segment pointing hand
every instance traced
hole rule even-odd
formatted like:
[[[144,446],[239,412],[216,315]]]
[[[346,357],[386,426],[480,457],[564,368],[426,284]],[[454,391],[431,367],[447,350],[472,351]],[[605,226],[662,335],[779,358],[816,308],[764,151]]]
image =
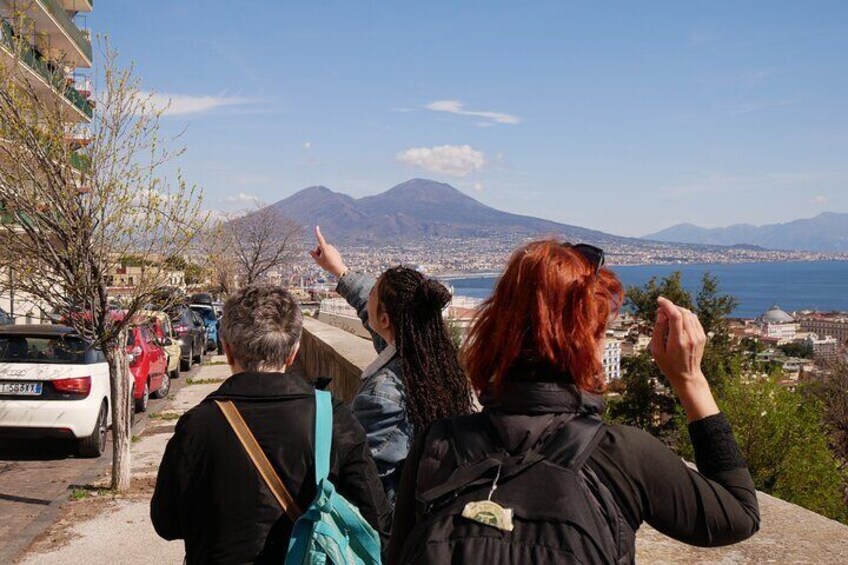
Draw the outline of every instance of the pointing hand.
[[[342,276],[347,269],[337,248],[326,241],[321,231],[319,226],[315,226],[315,233],[317,244],[316,248],[310,251],[310,255],[316,263],[325,270],[337,277]]]

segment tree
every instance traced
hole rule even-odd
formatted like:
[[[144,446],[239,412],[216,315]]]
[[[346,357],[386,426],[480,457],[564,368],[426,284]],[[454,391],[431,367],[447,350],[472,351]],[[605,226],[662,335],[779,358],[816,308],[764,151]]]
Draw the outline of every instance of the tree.
[[[221,237],[217,238],[218,251],[222,256],[220,260],[221,266],[235,269],[235,277],[239,285],[247,285],[264,280],[271,274],[289,267],[297,256],[305,252],[304,233],[303,227],[295,221],[286,217],[274,207],[257,204],[256,209],[248,214],[222,222],[217,228]]]
[[[10,219],[0,226],[3,243],[0,266],[15,272],[16,290],[30,295],[44,312],[63,312],[65,322],[105,355],[110,370],[113,448],[112,487],[122,491],[130,485],[130,446],[132,398],[128,366],[123,346],[128,327],[135,322],[136,313],[152,300],[161,298],[165,282],[163,269],[149,268],[123,300],[125,315],[118,318],[111,313],[107,288],[110,272],[126,257],[142,265],[161,264],[165,258],[183,255],[201,221],[199,192],[185,183],[178,172],[173,182],[162,176],[162,169],[182,152],[169,150],[169,141],[160,136],[159,119],[163,109],[154,107],[152,95],[144,95],[132,68],[118,68],[117,54],[106,45],[102,57],[103,84],[99,90],[97,111],[89,129],[70,125],[61,89],[47,96],[21,74],[16,61],[0,68],[0,184],[0,198]],[[59,82],[51,80],[51,84],[66,84],[63,73]],[[22,53],[26,47],[23,43],[14,52]]]
[[[833,370],[814,395],[794,392],[779,385],[783,370],[778,366],[770,367],[771,373],[765,378],[755,358],[762,345],[752,340],[736,343],[729,330],[727,318],[736,306],[735,298],[720,293],[718,281],[707,273],[694,302],[680,283],[680,277],[676,273],[663,281],[652,279],[645,287],[627,289],[628,302],[641,318],[653,320],[657,295],[672,296],[679,304],[691,306],[711,336],[701,365],[720,407],[730,422],[757,488],[835,519],[848,523],[848,509],[843,498],[846,485],[845,459],[848,434],[848,368]],[[686,427],[686,417],[676,400],[663,395],[658,385],[664,382],[648,351],[621,361],[625,391],[618,398],[610,398],[608,415],[617,421],[642,428],[659,437],[684,457],[692,459],[693,454]],[[832,452],[828,445],[828,429],[830,433]]]
[[[624,389],[619,397],[608,402],[608,416],[615,421],[640,428],[665,440],[674,429],[674,422],[672,418],[675,412],[676,399],[672,395],[662,393],[658,385],[662,384],[667,386],[667,381],[655,364],[650,352],[646,350],[635,356],[622,359],[622,382]]]
[[[821,380],[811,386],[811,392],[815,394],[821,402],[824,413],[824,420],[830,434],[832,448],[844,466],[848,465],[848,361],[843,359],[832,363]]]
[[[682,274],[679,270],[666,277],[658,284],[656,277],[652,277],[644,287],[629,287],[626,291],[626,299],[625,306],[632,309],[635,317],[652,327],[656,320],[657,298],[662,296],[683,307],[692,309],[693,305],[691,295],[682,285]]]

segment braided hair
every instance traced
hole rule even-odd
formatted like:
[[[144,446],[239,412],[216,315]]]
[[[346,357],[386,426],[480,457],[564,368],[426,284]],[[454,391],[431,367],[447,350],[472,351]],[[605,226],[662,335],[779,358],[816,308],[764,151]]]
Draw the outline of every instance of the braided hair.
[[[472,390],[469,382],[459,364],[457,347],[450,337],[441,312],[451,299],[449,291],[439,282],[425,277],[417,271],[406,267],[398,266],[388,270],[379,278],[377,293],[379,300],[378,310],[387,314],[394,330],[395,344],[401,361],[402,377],[406,393],[406,410],[417,433],[423,431],[434,421],[470,413],[472,409]]]

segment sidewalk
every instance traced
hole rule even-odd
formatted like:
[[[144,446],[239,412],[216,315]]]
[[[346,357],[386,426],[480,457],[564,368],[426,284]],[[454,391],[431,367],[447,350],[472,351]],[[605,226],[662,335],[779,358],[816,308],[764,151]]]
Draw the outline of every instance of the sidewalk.
[[[155,484],[156,474],[167,442],[173,433],[177,418],[219,387],[221,382],[231,374],[222,355],[209,359],[212,364],[202,365],[192,379],[196,384],[187,384],[158,412],[151,414],[151,419],[140,438],[132,446],[133,481],[131,491],[118,497],[98,491],[97,487],[108,486],[108,477],[104,476],[89,490],[80,489],[71,494],[76,499],[66,505],[59,520],[33,543],[18,563],[30,565],[65,565],[69,563],[84,563],[88,565],[113,565],[156,562],[162,564],[182,562],[184,554],[182,541],[166,542],[156,535],[149,518],[149,501]]]

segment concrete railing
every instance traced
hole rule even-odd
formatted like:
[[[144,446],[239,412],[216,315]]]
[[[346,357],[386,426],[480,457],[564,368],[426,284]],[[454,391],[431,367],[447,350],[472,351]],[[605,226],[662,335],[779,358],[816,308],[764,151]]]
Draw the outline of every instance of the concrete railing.
[[[305,318],[300,352],[298,358],[308,378],[329,377],[333,379],[329,389],[337,397],[350,403],[358,390],[362,371],[377,357],[371,341],[312,318]]]
[[[673,540],[644,525],[637,534],[637,563],[666,564],[758,564],[765,563],[788,564],[848,564],[848,526],[766,494],[758,493],[761,516],[761,530],[747,541],[730,546],[718,548],[701,548],[689,546]]]

